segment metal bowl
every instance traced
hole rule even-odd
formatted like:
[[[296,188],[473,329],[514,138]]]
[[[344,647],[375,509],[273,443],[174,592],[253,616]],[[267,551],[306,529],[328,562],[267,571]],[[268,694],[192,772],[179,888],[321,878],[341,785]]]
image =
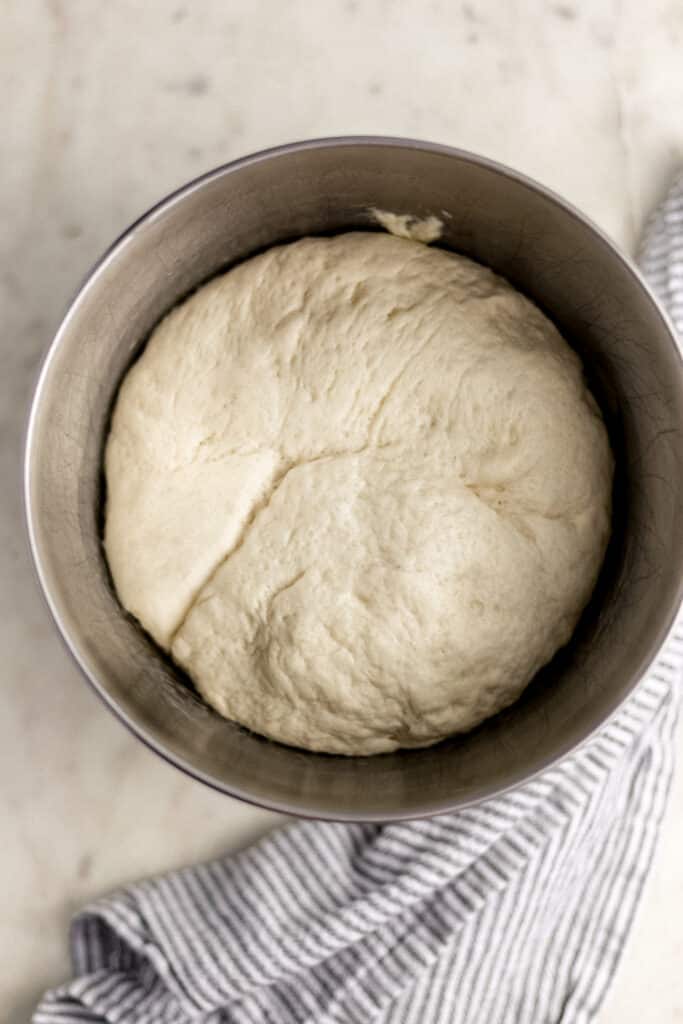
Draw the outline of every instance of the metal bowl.
[[[607,238],[571,206],[528,179],[490,161],[449,148],[399,139],[346,138],[298,143],[248,157],[204,175],[161,202],[127,230],[98,263],[72,303],[46,357],[33,402],[27,443],[25,487],[29,534],[40,581],[57,624],[81,669],[111,709],[152,749],[194,777],[229,794],[287,813],[348,820],[390,820],[456,809],[516,786],[573,750],[606,720],[634,688],[662,645],[680,603],[682,578],[683,400],[681,364],[671,328],[639,274]],[[219,717],[203,703],[183,676],[117,604],[101,547],[102,450],[117,384],[154,325],[170,307],[208,277],[266,247],[305,235],[371,228],[370,207],[443,219],[442,244],[492,267],[538,303],[580,353],[607,421],[618,463],[614,535],[596,592],[572,639],[513,706],[469,734],[423,750],[350,758],[310,753],[269,742]]]

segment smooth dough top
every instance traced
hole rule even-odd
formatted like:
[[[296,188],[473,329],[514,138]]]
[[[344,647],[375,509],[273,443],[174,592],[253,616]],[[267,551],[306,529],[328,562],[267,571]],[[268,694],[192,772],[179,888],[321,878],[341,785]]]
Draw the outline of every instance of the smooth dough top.
[[[612,459],[603,420],[585,384],[579,360],[543,313],[502,279],[469,259],[384,234],[359,232],[276,247],[208,283],[165,317],[121,385],[106,451],[106,553],[120,601],[191,676],[203,697],[223,714],[272,739],[315,750],[361,755],[426,744],[471,727],[516,699],[538,669],[568,640],[595,583],[609,534]]]

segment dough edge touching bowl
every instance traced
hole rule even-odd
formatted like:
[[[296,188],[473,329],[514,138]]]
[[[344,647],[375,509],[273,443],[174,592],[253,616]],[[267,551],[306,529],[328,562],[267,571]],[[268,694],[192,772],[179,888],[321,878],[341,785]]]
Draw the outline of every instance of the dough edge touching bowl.
[[[352,137],[299,143],[247,157],[205,175],[161,202],[126,231],[96,266],[71,305],[43,364],[32,408],[27,439],[25,488],[29,536],[41,584],[61,633],[87,677],[118,716],[155,751],[195,777],[231,795],[289,813],[342,820],[391,820],[449,811],[497,794],[530,778],[587,739],[623,702],[654,658],[674,620],[681,597],[683,533],[677,523],[681,509],[683,396],[680,359],[671,327],[637,271],[598,230],[568,204],[522,176],[482,158],[442,146],[397,139]],[[615,497],[619,512],[604,574],[574,639],[541,674],[519,702],[471,734],[424,749],[351,759],[294,750],[254,736],[211,713],[115,602],[99,542],[100,457],[113,397],[122,375],[152,327],[173,304],[214,273],[266,247],[301,236],[370,227],[372,207],[443,220],[443,244],[491,266],[538,303],[582,356],[606,417],[619,467]]]

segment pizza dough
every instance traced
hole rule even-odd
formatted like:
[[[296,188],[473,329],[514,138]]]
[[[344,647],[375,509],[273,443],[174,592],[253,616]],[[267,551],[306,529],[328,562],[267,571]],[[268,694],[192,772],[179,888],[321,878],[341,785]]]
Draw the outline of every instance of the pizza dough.
[[[203,697],[222,714],[267,737],[313,750],[362,755],[427,744],[472,727],[516,699],[538,669],[568,640],[596,580],[609,534],[612,460],[604,424],[583,379],[581,363],[547,318],[504,280],[468,259],[385,234],[359,232],[276,247],[208,283],[165,317],[121,385],[106,451],[106,553],[120,601],[192,678]]]

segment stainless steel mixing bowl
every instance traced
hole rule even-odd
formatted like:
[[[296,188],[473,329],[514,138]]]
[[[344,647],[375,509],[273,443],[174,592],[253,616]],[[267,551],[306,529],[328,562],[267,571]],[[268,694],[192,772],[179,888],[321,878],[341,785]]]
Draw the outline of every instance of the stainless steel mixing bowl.
[[[291,813],[340,819],[386,820],[452,810],[517,785],[577,747],[618,707],[648,668],[668,632],[680,600],[683,574],[683,443],[683,397],[681,363],[669,325],[636,270],[594,226],[561,199],[520,175],[482,158],[440,146],[381,137],[307,141],[251,156],[207,174],[161,202],[123,234],[94,269],[69,308],[42,368],[31,413],[26,456],[26,504],[31,543],[42,586],[57,624],[80,667],[110,708],[151,748],[193,776],[229,794]],[[152,327],[173,304],[217,272],[267,246],[309,234],[371,228],[370,207],[443,219],[443,245],[468,255],[502,273],[541,306],[580,353],[607,420],[618,461],[614,535],[597,591],[571,642],[537,678],[517,704],[473,732],[429,749],[350,759],[295,750],[258,738],[212,712],[116,602],[100,543],[102,500],[101,456],[111,408],[119,381]]]

